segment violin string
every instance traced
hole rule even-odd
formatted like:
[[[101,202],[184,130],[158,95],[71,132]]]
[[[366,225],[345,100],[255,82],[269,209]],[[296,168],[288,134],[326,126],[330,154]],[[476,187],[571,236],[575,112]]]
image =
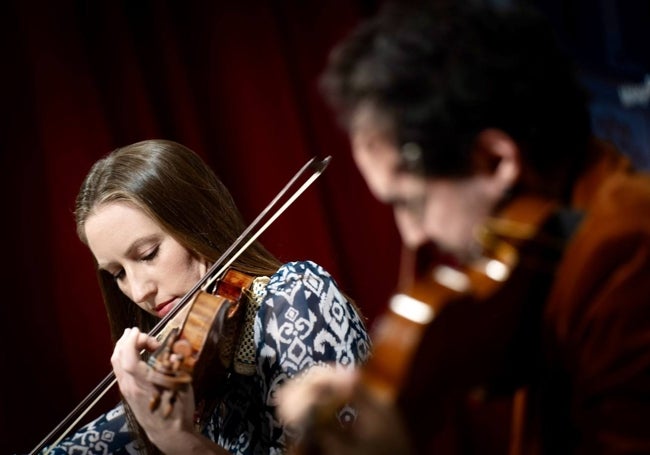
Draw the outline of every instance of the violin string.
[[[212,281],[223,274],[227,268],[252,242],[258,238],[275,219],[313,183],[323,172],[331,160],[331,155],[319,160],[312,158],[299,170],[266,207],[215,262],[206,273],[185,295],[174,309],[168,314],[148,333],[151,337],[159,333],[169,320],[178,313],[181,309],[208,280]],[[48,455],[56,446],[98,402],[116,382],[115,374],[111,371],[73,410],[70,414],[53,429],[28,455],[35,455],[42,451],[55,436],[60,433],[59,437],[52,442],[44,455]],[[286,193],[290,190],[306,170],[312,168],[312,174],[280,208],[228,261],[226,265],[222,266],[228,257],[260,222]],[[219,267],[222,267],[216,275],[212,276]]]

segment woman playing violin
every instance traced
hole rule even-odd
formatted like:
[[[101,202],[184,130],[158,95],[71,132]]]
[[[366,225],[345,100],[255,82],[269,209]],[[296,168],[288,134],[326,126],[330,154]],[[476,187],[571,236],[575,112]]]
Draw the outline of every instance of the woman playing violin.
[[[450,380],[450,370],[485,363],[486,369],[495,366],[467,353],[488,351],[503,335],[488,306],[499,302],[475,302],[475,313],[491,315],[478,321],[468,312],[466,321],[447,325],[456,307],[446,306],[432,321],[409,376],[393,403],[383,407],[356,374],[313,374],[313,380],[291,384],[280,393],[280,415],[294,425],[302,425],[323,453],[408,453],[465,454],[650,454],[650,200],[650,177],[634,168],[627,157],[592,136],[585,95],[541,14],[503,2],[437,2],[416,6],[411,2],[388,4],[335,49],[323,78],[325,91],[349,133],[354,159],[371,192],[382,202],[393,205],[396,223],[405,244],[415,249],[431,241],[462,269],[481,257],[484,247],[478,235],[490,226],[528,226],[539,210],[525,202],[539,199],[557,207],[557,218],[563,228],[547,250],[566,244],[548,285],[513,302],[523,314],[536,316],[513,326],[528,342],[504,345],[511,352],[520,351],[519,361],[508,364],[507,374],[517,380],[485,384],[460,375]],[[344,399],[357,399],[357,423],[343,430],[334,425],[316,429],[312,416],[324,389],[329,401],[337,389]],[[531,212],[514,220],[507,218],[515,206]],[[534,296],[543,296],[539,310],[532,308]],[[401,417],[405,430],[400,432],[394,416]],[[503,287],[524,286],[508,279]]]
[[[230,267],[253,277],[246,303],[247,310],[232,346],[228,363],[220,374],[199,389],[191,386],[161,393],[169,406],[151,406],[152,397],[161,392],[147,374],[150,368],[140,356],[141,350],[155,351],[162,343],[147,334],[161,318],[169,313],[247,227],[225,186],[196,154],[179,143],[163,140],[149,140],[119,148],[94,164],[84,181],[77,199],[75,212],[79,237],[93,254],[115,344],[111,361],[124,403],[64,439],[49,453],[156,453],[177,454],[200,453],[283,453],[287,433],[275,415],[274,392],[281,383],[311,366],[332,362],[351,367],[366,359],[369,342],[364,323],[355,305],[340,291],[332,277],[322,268],[310,260],[282,264],[257,241],[240,254]]]

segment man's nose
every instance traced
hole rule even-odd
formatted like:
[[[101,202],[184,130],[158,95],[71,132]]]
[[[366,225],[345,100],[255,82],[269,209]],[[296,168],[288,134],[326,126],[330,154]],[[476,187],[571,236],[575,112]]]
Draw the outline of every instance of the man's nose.
[[[412,249],[416,249],[429,241],[425,232],[422,222],[421,216],[418,216],[410,211],[401,207],[394,207],[394,215],[396,224],[404,245]]]

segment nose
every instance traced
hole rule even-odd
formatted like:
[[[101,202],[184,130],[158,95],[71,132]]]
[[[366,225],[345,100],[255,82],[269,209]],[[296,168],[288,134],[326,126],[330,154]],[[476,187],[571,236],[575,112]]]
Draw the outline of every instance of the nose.
[[[394,218],[403,243],[410,248],[416,249],[420,246],[428,242],[427,236],[423,228],[421,216],[405,208],[396,206],[394,209]]]
[[[131,300],[137,304],[141,304],[151,300],[151,297],[155,295],[156,290],[156,286],[153,280],[145,272],[141,271],[132,270],[129,276],[127,272],[128,281],[124,286],[123,291]]]

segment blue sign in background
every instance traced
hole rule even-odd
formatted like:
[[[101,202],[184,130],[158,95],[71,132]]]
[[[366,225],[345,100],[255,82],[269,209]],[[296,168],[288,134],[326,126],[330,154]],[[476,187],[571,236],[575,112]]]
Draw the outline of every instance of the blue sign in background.
[[[613,142],[641,168],[650,169],[650,46],[650,0],[535,0],[536,5],[546,13],[555,27],[560,40],[577,64],[583,81],[591,97],[592,124],[596,135]]]

